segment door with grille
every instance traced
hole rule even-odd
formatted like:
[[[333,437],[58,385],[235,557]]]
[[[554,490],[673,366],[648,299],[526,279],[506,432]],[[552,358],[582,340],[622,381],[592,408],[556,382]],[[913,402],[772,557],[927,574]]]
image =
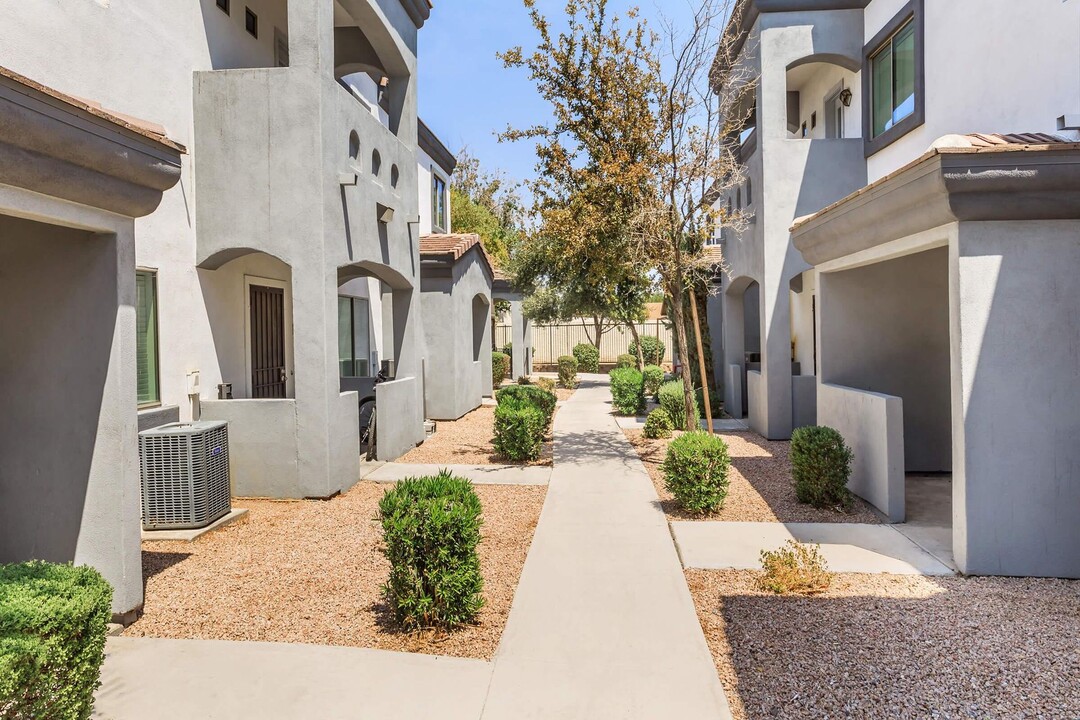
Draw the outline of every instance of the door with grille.
[[[252,390],[251,397],[257,399],[287,398],[287,384],[284,289],[251,284],[249,288],[250,317],[251,385]]]

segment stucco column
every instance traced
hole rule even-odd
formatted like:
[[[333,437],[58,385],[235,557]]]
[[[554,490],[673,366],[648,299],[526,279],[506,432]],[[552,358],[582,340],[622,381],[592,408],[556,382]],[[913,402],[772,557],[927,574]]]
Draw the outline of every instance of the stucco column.
[[[516,379],[529,374],[527,366],[529,353],[528,340],[528,333],[525,327],[525,322],[522,310],[522,302],[518,300],[511,300],[510,305],[512,349],[512,376]]]
[[[319,71],[324,69],[332,74],[334,63],[334,30],[333,3],[325,0],[287,0],[288,10],[289,62],[291,67],[303,67]]]
[[[744,307],[742,291],[729,289],[720,299],[720,312],[722,319],[723,348],[722,361],[723,365],[722,376],[724,380],[724,396],[725,410],[734,417],[743,418],[743,394],[742,379],[745,355],[744,332]],[[736,377],[732,377],[731,367],[737,365],[739,369]]]

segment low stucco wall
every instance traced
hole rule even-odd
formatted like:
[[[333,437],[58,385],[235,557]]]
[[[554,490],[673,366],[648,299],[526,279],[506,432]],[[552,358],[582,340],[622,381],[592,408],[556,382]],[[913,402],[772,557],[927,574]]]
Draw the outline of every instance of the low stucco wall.
[[[757,370],[749,370],[746,374],[748,417],[749,426],[756,432],[764,437],[768,437],[767,419],[767,404],[768,400],[764,380],[761,372]]]
[[[818,424],[836,429],[843,436],[854,455],[849,488],[887,515],[891,522],[903,522],[905,518],[905,481],[903,415],[903,403],[900,398],[821,382],[818,387]]]
[[[739,418],[743,417],[743,373],[742,366],[738,364],[732,364],[727,366],[727,371],[726,380],[724,388],[725,406],[725,410],[733,417]]]
[[[817,378],[813,376],[792,376],[793,429],[815,425],[817,420]]]
[[[423,417],[420,412],[421,405],[418,400],[421,389],[416,378],[406,377],[377,385],[376,392],[378,413],[377,432],[377,454],[379,460],[390,461],[396,459],[415,447],[424,439]]]
[[[278,400],[254,400],[202,401],[201,420],[226,420],[229,424],[230,466],[233,496],[245,497],[300,498],[305,496],[299,485],[296,400],[288,399]]]

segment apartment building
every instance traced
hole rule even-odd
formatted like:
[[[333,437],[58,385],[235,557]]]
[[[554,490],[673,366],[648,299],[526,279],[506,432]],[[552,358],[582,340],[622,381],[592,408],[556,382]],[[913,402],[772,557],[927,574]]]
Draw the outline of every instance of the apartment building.
[[[1080,237],[1080,2],[1050,0],[932,0],[750,0],[743,15],[727,29],[743,44],[738,62],[749,63],[756,77],[753,118],[739,139],[747,168],[744,186],[717,201],[748,208],[754,217],[747,232],[720,239],[731,270],[710,310],[713,334],[723,337],[716,371],[725,381],[725,406],[767,438],[787,438],[795,427],[815,423],[837,427],[856,451],[851,488],[897,523],[927,511],[948,517],[931,540],[949,551],[961,571],[976,574],[1080,576],[1080,455],[1071,439],[1080,429],[1075,359],[1080,348],[1080,328],[1074,308]]]
[[[95,565],[116,588],[114,611],[133,612],[142,602],[137,431],[173,420],[229,420],[234,494],[279,497],[328,497],[349,488],[359,477],[358,390],[349,384],[387,362],[393,377],[378,387],[379,405],[390,409],[378,424],[380,454],[393,458],[423,440],[423,341],[420,305],[416,90],[418,33],[431,11],[427,0],[78,0],[60,3],[7,3],[0,32],[0,206],[0,354],[8,409],[0,443],[0,562],[38,558]],[[376,296],[379,313],[346,299]]]

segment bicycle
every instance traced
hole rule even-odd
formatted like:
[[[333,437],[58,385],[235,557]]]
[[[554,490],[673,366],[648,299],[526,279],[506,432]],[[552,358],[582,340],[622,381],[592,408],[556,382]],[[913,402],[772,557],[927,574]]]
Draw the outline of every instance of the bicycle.
[[[375,460],[377,456],[377,410],[376,397],[372,397],[361,400],[359,410],[360,438],[360,447],[367,461]],[[381,368],[375,378],[375,387],[389,379],[388,374]]]

